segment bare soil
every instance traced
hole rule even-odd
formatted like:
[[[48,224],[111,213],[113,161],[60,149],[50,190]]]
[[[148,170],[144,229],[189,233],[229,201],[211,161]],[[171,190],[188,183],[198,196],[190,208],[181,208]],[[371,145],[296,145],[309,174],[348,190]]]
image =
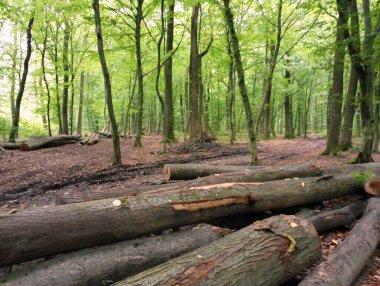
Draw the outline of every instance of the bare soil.
[[[168,154],[161,154],[161,135],[143,136],[143,148],[132,147],[135,140],[131,137],[121,140],[121,147],[123,166],[116,168],[111,167],[112,157],[112,141],[104,138],[100,143],[90,146],[85,146],[74,144],[25,152],[19,150],[0,152],[0,210],[9,211],[30,207],[54,205],[56,194],[67,191],[80,192],[84,191],[103,192],[123,186],[161,184],[163,179],[161,174],[162,166],[166,163],[177,163],[197,162],[219,164],[248,165],[250,157],[247,143],[241,142],[231,145],[219,142],[210,142],[195,146],[178,144],[170,146]],[[272,166],[310,162],[321,168],[345,164],[356,156],[356,152],[343,152],[338,156],[320,156],[326,144],[326,139],[311,135],[307,138],[298,138],[291,140],[273,140],[259,142],[259,165]],[[380,257],[378,252],[372,259],[356,285],[380,285]],[[326,256],[349,232],[340,230],[323,236],[323,249]],[[373,154],[374,161],[380,161],[380,154]]]

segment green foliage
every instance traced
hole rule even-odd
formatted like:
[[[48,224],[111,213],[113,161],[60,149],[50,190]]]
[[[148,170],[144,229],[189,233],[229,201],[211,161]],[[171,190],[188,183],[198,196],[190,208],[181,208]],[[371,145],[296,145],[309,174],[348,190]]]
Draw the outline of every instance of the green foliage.
[[[367,171],[363,171],[365,172],[351,172],[350,175],[351,175],[355,178],[356,182],[360,183],[364,183],[370,179],[376,176],[375,175],[373,172]]]

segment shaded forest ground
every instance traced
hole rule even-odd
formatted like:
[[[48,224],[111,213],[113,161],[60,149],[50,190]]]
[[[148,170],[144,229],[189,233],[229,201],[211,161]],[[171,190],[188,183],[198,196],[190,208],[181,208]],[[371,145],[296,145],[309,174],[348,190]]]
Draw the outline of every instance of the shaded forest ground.
[[[15,151],[8,151],[0,154],[0,209],[7,211],[34,206],[55,205],[55,194],[69,191],[80,192],[84,190],[94,192],[103,192],[123,186],[158,184],[162,183],[161,169],[165,163],[183,162],[197,162],[217,164],[249,165],[248,145],[243,142],[238,142],[233,146],[222,143],[210,143],[196,148],[192,145],[186,154],[178,150],[184,151],[183,145],[173,145],[167,154],[161,154],[161,135],[143,136],[143,148],[133,148],[133,138],[122,139],[121,144],[122,148],[123,168],[111,168],[112,144],[111,139],[103,140],[98,144],[91,146],[83,146],[76,144],[27,152]],[[260,164],[265,166],[291,164],[310,162],[321,168],[344,164],[355,157],[356,150],[345,152],[335,157],[320,155],[325,146],[326,140],[317,136],[311,135],[307,138],[299,138],[292,140],[276,140],[260,141],[259,146],[259,156]],[[380,285],[380,258],[379,253],[373,257],[357,285]],[[348,233],[346,229],[336,231],[323,236],[323,250],[326,255],[336,247]],[[380,161],[380,154],[374,154],[375,161]]]

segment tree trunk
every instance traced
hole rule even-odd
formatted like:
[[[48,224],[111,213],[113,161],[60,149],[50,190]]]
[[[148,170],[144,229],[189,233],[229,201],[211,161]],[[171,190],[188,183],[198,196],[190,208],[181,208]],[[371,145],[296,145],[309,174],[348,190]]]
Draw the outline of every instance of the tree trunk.
[[[142,64],[141,41],[141,23],[143,19],[143,11],[142,7],[145,0],[137,0],[136,12],[134,21],[135,23],[135,36],[136,58],[138,87],[137,106],[137,130],[134,145],[136,147],[142,147],[141,139],[142,135],[143,115],[144,92],[143,77]]]
[[[11,75],[10,78],[11,83],[10,96],[11,112],[12,120],[13,120],[15,112],[15,90],[16,82],[17,62],[18,45],[17,36],[17,27],[18,26],[14,25],[12,31],[13,29],[14,37],[13,42],[12,61]]]
[[[59,76],[58,69],[59,71],[58,60],[58,46],[59,28],[60,26],[58,21],[56,24],[55,38],[54,49],[54,61],[55,79],[55,83],[56,103],[57,114],[59,126],[59,134],[63,134],[63,128],[61,112],[61,108],[59,92]]]
[[[248,135],[250,146],[250,153],[251,157],[250,162],[252,165],[257,164],[257,145],[252,112],[244,77],[244,71],[241,58],[239,44],[237,36],[235,31],[232,12],[229,6],[229,0],[223,0],[224,4],[224,12],[226,23],[228,27],[231,38],[232,43],[234,52],[234,56],[238,77],[238,81],[240,92],[242,99],[245,112]]]
[[[344,81],[343,77],[344,73],[345,44],[344,39],[344,27],[345,23],[342,17],[338,17],[336,29],[336,33],[335,50],[333,68],[333,84],[331,92],[329,92],[328,101],[328,110],[327,114],[328,118],[327,120],[328,124],[327,133],[327,143],[326,148],[323,153],[325,155],[337,155],[339,151],[339,140],[340,134],[341,114],[343,94],[343,85]]]
[[[63,42],[63,74],[64,72],[63,81],[62,106],[62,133],[65,134],[69,134],[68,117],[68,100],[69,78],[69,62],[68,58],[70,34],[70,26],[67,19],[65,21],[64,37]]]
[[[299,285],[304,286],[322,285],[341,286],[351,285],[355,280],[374,252],[380,240],[380,198],[372,198],[368,201],[368,205],[364,215],[361,219],[354,227],[347,238],[343,242],[332,254],[304,279]]]
[[[268,174],[276,176],[275,172],[290,172],[287,177],[298,177],[302,175],[305,170],[308,175],[316,175],[320,174],[320,170],[311,164],[289,165],[278,167],[252,166],[224,165],[196,164],[166,164],[163,169],[164,180],[190,180],[198,178],[217,174],[216,177],[223,176],[219,173],[235,172],[230,176],[239,179],[239,175],[243,176],[248,174],[254,176],[261,174]],[[284,174],[278,174],[281,178]]]
[[[13,213],[0,213],[0,219],[2,223],[0,230],[0,267],[15,263],[98,245],[134,238],[171,228],[202,222],[225,216],[236,214],[261,212],[322,201],[356,193],[362,191],[364,181],[356,175],[348,174],[316,178],[293,179],[258,183],[228,183],[210,186],[203,186],[180,190],[176,192],[171,191],[152,194],[130,196],[120,199],[110,199],[44,208],[32,208]],[[70,243],[61,243],[68,240]]]
[[[172,56],[169,55],[173,52],[174,28],[174,16],[175,0],[170,0],[168,9],[167,14],[167,27],[166,50],[166,55],[170,57],[166,61],[164,68],[165,88],[165,111],[164,109],[165,118],[166,140],[169,142],[175,142],[174,127],[174,122],[173,99],[173,87],[172,62]]]
[[[357,73],[353,67],[351,67],[350,77],[349,82],[347,96],[344,109],[344,113],[343,122],[341,128],[340,147],[342,151],[346,151],[352,147],[352,133],[354,116],[356,108],[356,98],[358,79]]]
[[[157,267],[143,272],[119,282],[114,285],[169,285],[266,285],[271,286],[280,285],[296,274],[302,272],[303,269],[319,259],[321,255],[321,250],[318,235],[312,225],[306,220],[292,216],[281,215],[257,222],[249,226],[197,250],[179,257]]]
[[[86,249],[59,256],[48,260],[33,266],[27,267],[20,271],[1,277],[0,282],[2,286],[27,286],[31,285],[46,286],[51,286],[55,285],[60,286],[68,285],[72,286],[77,285],[101,286],[110,284],[165,262],[183,254],[204,246],[222,237],[232,231],[209,225],[200,225],[168,234],[131,240],[109,245]]]
[[[342,226],[349,226],[355,222],[355,220],[363,214],[366,208],[366,202],[358,201],[359,202],[352,203],[344,207],[339,208],[331,210],[323,211],[320,213],[312,216],[307,219],[313,224],[313,225],[318,233],[320,234],[327,231],[335,229]]]
[[[97,38],[97,42],[98,52],[102,68],[103,75],[104,79],[105,95],[107,104],[109,118],[111,123],[111,127],[113,144],[113,166],[122,164],[120,147],[120,143],[117,124],[116,119],[113,108],[112,95],[111,82],[109,73],[104,52],[100,13],[99,8],[99,0],[93,0],[93,8],[94,12],[95,24]]]
[[[293,139],[294,137],[293,120],[292,99],[292,94],[291,96],[287,90],[285,93],[284,105],[285,113],[285,134],[284,138],[287,139]],[[291,82],[291,75],[289,67],[288,67],[285,72],[285,77],[288,87]],[[290,64],[290,60],[289,59],[286,61],[288,65]]]
[[[55,136],[47,137],[36,140],[32,140],[25,142],[20,145],[20,149],[23,151],[29,151],[52,146],[56,146],[73,143],[78,142],[79,142],[80,138],[79,134],[74,136],[72,135],[59,135]]]
[[[81,135],[82,133],[82,119],[83,107],[84,89],[84,84],[85,78],[84,71],[82,71],[80,77],[80,82],[79,105],[78,109],[77,128],[77,134]]]
[[[31,43],[32,39],[32,33],[31,33],[33,25],[34,20],[34,16],[32,16],[28,23],[27,30],[27,51],[24,62],[23,67],[23,72],[22,77],[20,81],[19,90],[16,99],[15,111],[13,117],[12,123],[12,127],[10,132],[9,139],[10,142],[15,142],[15,138],[18,136],[18,132],[20,113],[21,103],[25,88],[28,72],[29,66],[29,62],[31,57],[32,49]]]
[[[198,56],[199,58],[198,41],[198,16],[200,7],[200,3],[192,7],[193,8],[191,20],[191,40],[190,63],[190,73],[189,71],[190,79],[190,135],[189,133],[190,139],[194,138],[202,131],[201,120],[201,112],[199,109],[200,92],[199,73],[199,63]]]

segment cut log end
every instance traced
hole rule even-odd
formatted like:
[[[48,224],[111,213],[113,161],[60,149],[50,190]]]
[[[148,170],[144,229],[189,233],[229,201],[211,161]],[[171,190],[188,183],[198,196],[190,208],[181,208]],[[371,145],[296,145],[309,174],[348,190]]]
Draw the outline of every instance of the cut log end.
[[[30,149],[29,144],[25,143],[22,143],[20,146],[20,150],[23,151],[30,151]]]
[[[163,173],[164,179],[165,181],[169,181],[171,177],[171,174],[169,165],[165,164],[167,165],[164,165],[163,169]]]
[[[380,179],[376,178],[369,180],[365,185],[365,191],[370,194],[377,196],[380,196]]]

